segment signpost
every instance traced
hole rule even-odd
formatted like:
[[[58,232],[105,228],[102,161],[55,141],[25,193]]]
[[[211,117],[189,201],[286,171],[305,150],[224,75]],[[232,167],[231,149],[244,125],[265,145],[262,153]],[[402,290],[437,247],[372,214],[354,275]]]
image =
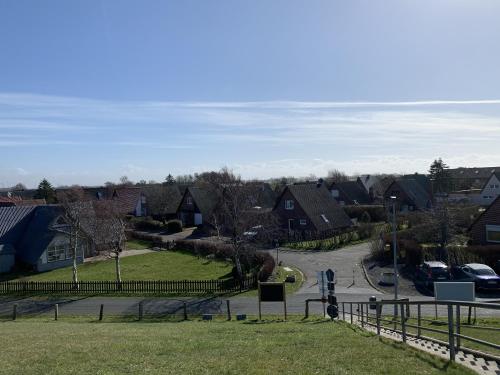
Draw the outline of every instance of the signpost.
[[[335,273],[331,268],[326,271],[318,271],[317,275],[319,290],[323,304],[324,314],[325,317],[327,312],[332,319],[338,316],[338,310],[337,301],[335,295]],[[325,309],[325,303],[328,302],[329,306]]]
[[[258,285],[259,309],[259,320],[261,320],[261,302],[283,302],[284,308],[284,316],[285,320],[287,319],[286,296],[285,287],[285,283],[277,282],[259,282]]]

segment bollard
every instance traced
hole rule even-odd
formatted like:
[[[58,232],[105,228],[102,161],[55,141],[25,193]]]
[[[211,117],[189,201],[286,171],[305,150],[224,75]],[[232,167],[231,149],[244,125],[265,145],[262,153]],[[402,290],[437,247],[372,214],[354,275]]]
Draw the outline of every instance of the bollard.
[[[143,301],[139,302],[139,320],[142,320],[143,318],[143,302],[141,302]]]
[[[58,319],[59,311],[58,304],[55,304],[54,317],[56,322]]]
[[[103,319],[103,310],[104,306],[102,303],[100,306],[99,319],[99,321],[102,321]]]
[[[187,320],[188,319],[187,312],[187,306],[186,302],[183,302],[183,313],[184,317],[183,315],[184,320]]]
[[[16,320],[17,318],[17,309],[18,305],[16,303],[15,305],[14,303],[13,308],[12,320]]]
[[[230,304],[230,300],[228,300],[226,301],[227,307],[227,320],[230,321],[231,321],[231,315]]]

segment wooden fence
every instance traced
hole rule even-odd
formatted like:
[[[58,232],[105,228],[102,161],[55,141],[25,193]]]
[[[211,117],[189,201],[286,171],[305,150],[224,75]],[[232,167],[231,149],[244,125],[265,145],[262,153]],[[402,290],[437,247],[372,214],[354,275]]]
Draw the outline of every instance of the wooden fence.
[[[134,281],[123,281],[120,283],[116,281],[82,281],[78,282],[78,288],[73,281],[8,281],[0,283],[0,294],[50,294],[54,293],[71,294],[102,294],[107,293],[168,294],[184,295],[197,294],[213,294],[237,292],[250,289],[257,284],[257,276],[248,276],[240,282],[234,279],[216,280],[156,280]]]

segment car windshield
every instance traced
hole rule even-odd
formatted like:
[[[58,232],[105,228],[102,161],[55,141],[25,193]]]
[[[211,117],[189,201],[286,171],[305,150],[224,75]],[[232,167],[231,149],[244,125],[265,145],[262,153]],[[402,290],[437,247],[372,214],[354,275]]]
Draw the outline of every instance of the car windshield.
[[[491,269],[483,268],[479,269],[476,269],[472,270],[474,274],[479,275],[493,276],[497,274]]]

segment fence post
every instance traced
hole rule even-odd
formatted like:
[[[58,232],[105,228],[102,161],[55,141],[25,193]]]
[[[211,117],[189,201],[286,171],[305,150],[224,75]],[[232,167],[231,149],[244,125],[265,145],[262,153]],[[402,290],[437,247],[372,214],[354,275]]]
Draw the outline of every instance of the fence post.
[[[379,335],[380,337],[381,329],[381,315],[382,305],[378,303],[376,305],[376,319],[377,331],[377,335]]]
[[[351,301],[350,306],[350,321],[352,325],[353,323],[353,304]]]
[[[342,309],[343,319],[345,322],[345,304],[346,303],[342,302]]]
[[[419,303],[417,306],[417,338],[420,338],[421,336],[421,306]]]
[[[54,317],[56,322],[58,319],[59,311],[58,304],[55,304]]]
[[[230,321],[231,321],[231,315],[230,304],[230,300],[226,300],[227,308],[227,320]]]
[[[364,327],[364,306],[361,302],[360,316],[361,314],[361,327],[365,328]]]
[[[448,304],[448,326],[449,344],[450,360],[453,361],[455,360],[455,355],[454,334],[453,313],[453,308],[452,304]]]
[[[184,320],[187,320],[188,319],[187,314],[187,306],[186,302],[183,302],[183,316]]]
[[[17,310],[18,304],[14,304],[13,307],[13,309],[12,320],[16,320],[17,318]]]
[[[461,317],[460,304],[457,304],[456,309],[456,334],[459,335],[461,331]],[[456,351],[458,351],[460,350],[461,342],[461,338],[458,336],[456,336]]]
[[[102,303],[100,306],[99,319],[99,321],[102,321],[103,319],[103,310],[104,306]]]
[[[407,340],[406,329],[406,320],[405,316],[406,312],[405,310],[406,308],[405,304],[401,304],[401,319],[402,335],[402,339],[405,344]]]
[[[309,316],[309,300],[306,300],[305,313],[305,318],[306,320]]]
[[[139,320],[142,320],[143,318],[143,301],[140,301],[139,304]]]

